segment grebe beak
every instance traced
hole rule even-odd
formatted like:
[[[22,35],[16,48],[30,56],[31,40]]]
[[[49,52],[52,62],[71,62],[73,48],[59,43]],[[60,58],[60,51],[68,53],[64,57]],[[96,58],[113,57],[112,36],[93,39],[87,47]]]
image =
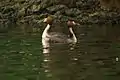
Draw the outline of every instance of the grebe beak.
[[[72,21],[73,24],[79,26],[81,24],[74,22],[76,21]]]
[[[46,17],[43,21],[43,22],[47,22],[47,18]]]

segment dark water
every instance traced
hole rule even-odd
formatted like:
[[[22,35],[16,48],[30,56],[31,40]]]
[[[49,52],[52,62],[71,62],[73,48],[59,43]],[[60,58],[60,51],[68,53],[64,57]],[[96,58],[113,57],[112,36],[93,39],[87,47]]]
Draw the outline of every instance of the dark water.
[[[119,80],[120,78],[120,63],[119,59],[120,55],[120,29],[119,25],[112,26],[110,25],[106,25],[102,26],[98,25],[94,25],[80,26],[75,29],[76,35],[78,39],[78,43],[75,45],[74,49],[71,49],[69,45],[65,44],[52,44],[51,46],[50,53],[44,54],[43,55],[42,50],[41,35],[42,29],[28,27],[28,25],[24,25],[19,28],[18,27],[3,31],[0,34],[0,80]]]

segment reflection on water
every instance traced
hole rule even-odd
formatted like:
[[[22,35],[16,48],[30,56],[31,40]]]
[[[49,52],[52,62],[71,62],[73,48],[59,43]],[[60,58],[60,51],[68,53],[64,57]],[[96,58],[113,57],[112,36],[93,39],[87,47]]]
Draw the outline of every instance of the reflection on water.
[[[106,25],[102,26],[94,25],[91,25],[87,26],[81,26],[76,28],[75,31],[76,35],[78,39],[78,43],[75,45],[74,49],[70,49],[70,46],[66,44],[51,44],[50,51],[49,53],[43,54],[42,51],[41,36],[42,32],[38,32],[43,30],[41,30],[36,28],[28,30],[28,29],[23,27],[22,29],[17,28],[9,31],[10,32],[4,33],[0,33],[0,78],[3,80],[119,80],[120,78],[120,64],[119,60],[120,54],[120,27],[118,26],[114,26]]]

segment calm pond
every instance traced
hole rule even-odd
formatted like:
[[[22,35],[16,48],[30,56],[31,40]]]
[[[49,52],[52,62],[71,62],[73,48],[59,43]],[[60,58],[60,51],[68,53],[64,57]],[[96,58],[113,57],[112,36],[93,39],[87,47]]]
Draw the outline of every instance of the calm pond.
[[[43,54],[42,51],[41,35],[43,30],[43,27],[42,29],[38,28],[32,28],[28,26],[30,25],[24,25],[18,26],[14,25],[16,26],[15,28],[5,29],[2,28],[0,31],[0,76],[1,80],[120,80],[120,30],[120,26],[118,25],[110,26],[112,25],[84,25],[76,27],[74,31],[75,31],[78,41],[78,42],[72,50],[68,44],[51,44],[51,46],[50,53]]]

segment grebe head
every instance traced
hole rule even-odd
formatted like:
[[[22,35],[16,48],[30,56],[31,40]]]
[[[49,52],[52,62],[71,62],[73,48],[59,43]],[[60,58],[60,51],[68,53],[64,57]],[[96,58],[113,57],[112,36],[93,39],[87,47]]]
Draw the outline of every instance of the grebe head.
[[[68,20],[67,25],[69,26],[67,27],[72,27],[76,25],[80,25],[81,24],[77,23],[73,20]]]
[[[47,16],[49,17],[45,18],[43,22],[47,23],[48,24],[52,24],[53,20],[52,16]]]

